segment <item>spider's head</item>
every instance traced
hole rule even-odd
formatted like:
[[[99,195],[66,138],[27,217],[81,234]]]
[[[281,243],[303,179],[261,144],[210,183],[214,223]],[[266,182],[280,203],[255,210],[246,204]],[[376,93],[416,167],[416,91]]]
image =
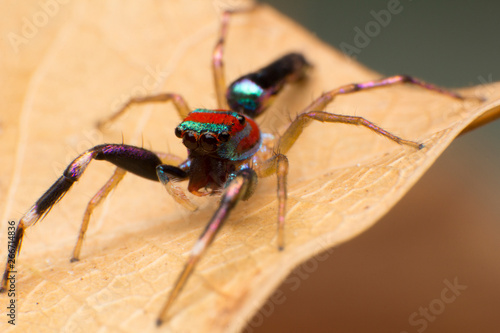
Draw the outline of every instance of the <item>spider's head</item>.
[[[259,150],[261,143],[261,138],[260,131],[256,123],[250,118],[236,112],[230,111],[218,110],[196,109],[189,114],[175,130],[176,136],[182,139],[184,145],[188,148],[189,154],[203,155],[226,160],[238,161],[247,159],[252,156]]]

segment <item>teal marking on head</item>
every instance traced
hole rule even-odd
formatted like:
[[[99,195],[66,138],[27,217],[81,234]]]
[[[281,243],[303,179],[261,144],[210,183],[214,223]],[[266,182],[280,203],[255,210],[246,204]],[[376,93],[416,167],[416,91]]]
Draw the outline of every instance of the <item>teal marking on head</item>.
[[[203,123],[199,122],[190,121],[186,121],[182,123],[179,126],[182,131],[190,130],[199,134],[203,132],[221,133],[222,132],[226,131],[226,132],[230,131],[229,126],[224,124]]]

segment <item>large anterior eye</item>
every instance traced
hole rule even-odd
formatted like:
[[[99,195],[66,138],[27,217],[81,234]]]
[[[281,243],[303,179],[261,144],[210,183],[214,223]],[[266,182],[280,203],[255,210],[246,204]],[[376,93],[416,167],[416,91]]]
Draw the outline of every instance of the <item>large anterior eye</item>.
[[[198,144],[196,136],[193,132],[189,131],[188,131],[184,133],[183,139],[183,143],[188,149],[195,150],[198,146]]]
[[[175,128],[175,135],[179,138],[183,137],[182,136],[182,130],[179,126]]]
[[[218,141],[214,134],[212,133],[203,133],[200,138],[200,144],[203,149],[208,152],[216,151],[217,147]]]
[[[225,142],[229,141],[230,137],[230,134],[227,132],[220,132],[218,136],[218,140],[221,142]]]
[[[245,123],[245,117],[241,115],[239,115],[238,114],[237,119],[240,124],[240,125],[244,125]]]

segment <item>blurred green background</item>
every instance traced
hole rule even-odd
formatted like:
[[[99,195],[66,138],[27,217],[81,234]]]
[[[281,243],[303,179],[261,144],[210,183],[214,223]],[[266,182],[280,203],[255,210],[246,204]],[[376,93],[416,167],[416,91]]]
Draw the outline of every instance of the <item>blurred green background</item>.
[[[281,304],[268,304],[251,321],[245,332],[499,332],[500,276],[500,120],[457,139],[422,179],[392,211],[371,229],[353,240],[334,249],[323,262],[313,261],[291,273],[291,277],[304,276],[297,291],[284,284],[279,289],[285,301]],[[500,81],[499,53],[500,2],[484,1],[434,1],[400,0],[401,12],[391,16],[391,20],[356,57],[358,61],[384,75],[409,74],[439,85],[450,87],[474,86],[489,81]],[[357,27],[364,31],[367,23],[375,20],[371,13],[386,9],[392,1],[268,0],[264,1],[303,25],[324,41],[337,48],[344,42],[353,45]],[[451,282],[455,279],[467,288],[452,302],[441,309],[438,305],[447,280]],[[430,305],[436,306],[427,319],[418,311]],[[413,324],[408,320],[415,311],[416,315]]]

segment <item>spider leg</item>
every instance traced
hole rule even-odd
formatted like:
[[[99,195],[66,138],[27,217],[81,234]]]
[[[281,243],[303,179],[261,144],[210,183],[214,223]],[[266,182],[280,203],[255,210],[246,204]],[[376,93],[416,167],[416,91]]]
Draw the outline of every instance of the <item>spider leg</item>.
[[[260,163],[258,169],[256,170],[259,177],[266,177],[276,173],[277,177],[277,186],[278,208],[278,250],[284,250],[284,229],[286,209],[287,193],[287,178],[289,165],[287,157],[284,155],[279,153]]]
[[[334,122],[354,125],[363,126],[397,143],[407,145],[421,150],[425,145],[412,141],[403,139],[389,132],[369,121],[361,117],[355,116],[340,115],[321,111],[310,111],[299,114],[295,120],[291,123],[285,132],[279,139],[277,150],[285,154],[290,149],[302,132],[305,127],[309,124],[311,120],[315,120],[323,122]]]
[[[96,146],[83,153],[71,162],[61,176],[35,203],[22,217],[17,226],[12,243],[9,247],[5,269],[0,287],[0,292],[6,291],[7,282],[13,268],[16,259],[19,254],[25,229],[33,225],[47,214],[50,210],[68,191],[74,183],[78,181],[92,160],[104,160],[114,164],[119,168],[114,175],[98,193],[89,204],[88,214],[90,214],[95,207],[119,182],[126,170],[144,178],[155,181],[159,181],[159,177],[156,170],[157,166],[163,165],[161,160],[157,154],[142,148],[120,144],[105,144]],[[88,219],[82,226],[75,250],[73,254],[73,258],[77,259],[82,240],[88,225]]]
[[[90,218],[95,208],[101,204],[102,202],[119,183],[123,178],[127,171],[121,168],[116,168],[113,174],[105,184],[93,197],[89,202],[85,210],[78,238],[71,257],[70,261],[74,262],[79,260],[84,237],[89,225]],[[179,164],[182,162],[181,158],[171,154],[163,153],[156,153],[158,157],[160,157],[162,161],[171,164]],[[169,193],[176,199],[176,194]],[[182,196],[182,193],[178,194]]]
[[[406,83],[418,86],[428,90],[460,100],[465,100],[467,98],[459,94],[443,88],[425,82],[407,75],[395,75],[387,78],[360,83],[348,84],[332,90],[325,93],[310,104],[304,111],[305,112],[316,110],[323,110],[337,95],[354,93],[355,92],[394,85]]]
[[[220,34],[219,38],[214,48],[213,52],[212,61],[212,65],[214,80],[215,89],[217,98],[218,107],[221,109],[228,109],[228,107],[225,95],[226,91],[226,84],[224,72],[223,56],[225,39],[226,39],[230,15],[232,13],[226,10],[222,15]]]
[[[318,120],[324,122],[337,122],[364,126],[398,143],[412,146],[421,149],[423,145],[410,141],[402,139],[386,131],[365,119],[361,117],[338,115],[316,110],[322,110],[333,101],[336,96],[344,94],[399,84],[406,83],[418,86],[428,90],[460,100],[464,100],[467,98],[459,94],[431,84],[425,82],[407,75],[396,75],[384,79],[369,81],[363,83],[351,84],[346,85],[327,92],[312,102],[290,125],[284,134],[279,140],[278,149],[281,153],[286,153],[291,147],[304,128],[312,120]]]
[[[190,110],[187,103],[181,95],[173,93],[158,93],[160,94],[151,95],[140,97],[134,97],[130,99],[119,109],[111,115],[104,119],[97,122],[97,127],[101,129],[105,128],[109,124],[125,113],[131,105],[136,104],[142,104],[158,102],[167,102],[171,101],[176,109],[181,119],[186,118]]]
[[[86,208],[83,218],[77,241],[74,248],[70,261],[74,262],[79,260],[84,237],[89,225],[90,218],[94,210],[108,195],[118,184],[123,178],[126,173],[125,169],[116,168],[112,176],[106,183],[93,197],[89,202]]]
[[[201,235],[193,247],[190,254],[189,258],[170,293],[166,302],[161,310],[156,325],[160,326],[167,318],[168,311],[174,301],[177,297],[189,278],[201,257],[212,242],[216,234],[227,219],[231,211],[239,201],[248,199],[255,187],[257,182],[257,174],[251,169],[244,169],[237,173],[228,184],[222,197],[221,202],[217,210]]]

